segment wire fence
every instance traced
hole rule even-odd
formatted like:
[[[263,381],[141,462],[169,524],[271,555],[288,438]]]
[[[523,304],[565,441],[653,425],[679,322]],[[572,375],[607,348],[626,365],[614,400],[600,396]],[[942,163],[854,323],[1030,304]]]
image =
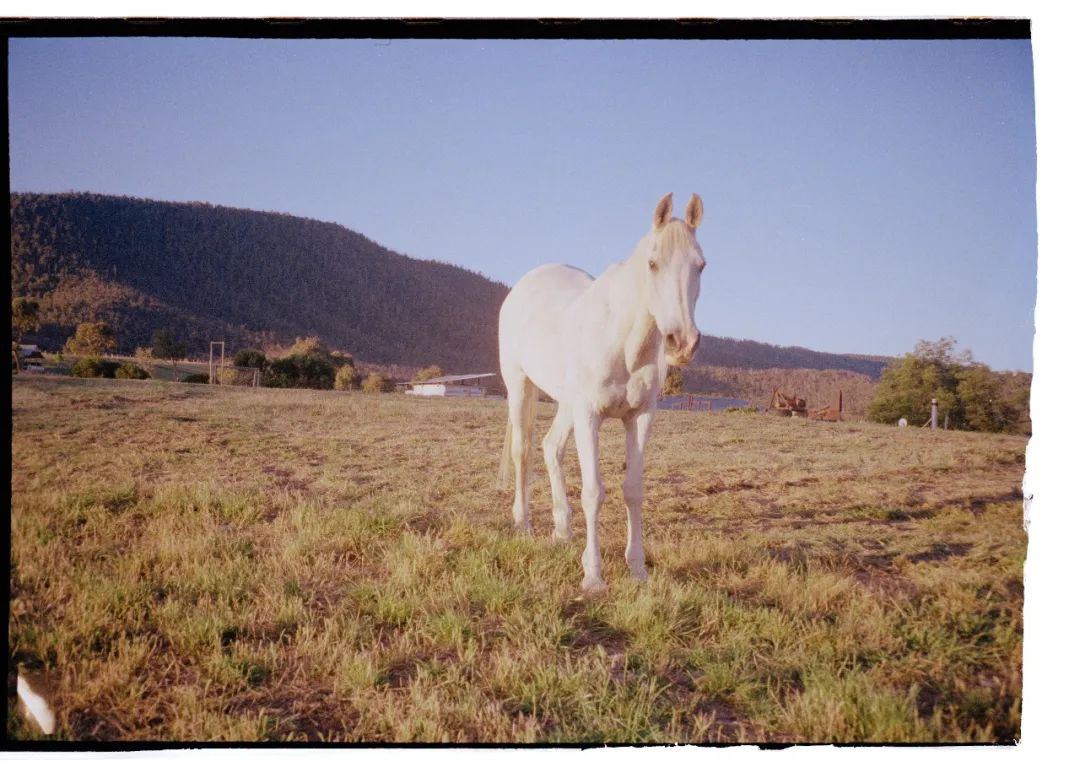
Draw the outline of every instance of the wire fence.
[[[261,386],[263,373],[257,368],[226,366],[214,366],[212,375],[208,381],[213,384],[236,386],[247,386],[257,388]]]

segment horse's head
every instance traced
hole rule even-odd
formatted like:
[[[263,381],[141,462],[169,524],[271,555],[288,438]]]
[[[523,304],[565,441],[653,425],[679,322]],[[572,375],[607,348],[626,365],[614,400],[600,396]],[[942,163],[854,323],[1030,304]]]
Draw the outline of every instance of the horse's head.
[[[690,362],[700,341],[700,333],[694,320],[694,311],[699,292],[700,276],[705,264],[695,232],[703,216],[702,202],[697,193],[693,194],[687,207],[684,220],[671,218],[672,196],[669,192],[657,205],[653,218],[653,229],[643,242],[646,246],[646,297],[648,308],[661,334],[668,363],[677,366],[685,366]]]

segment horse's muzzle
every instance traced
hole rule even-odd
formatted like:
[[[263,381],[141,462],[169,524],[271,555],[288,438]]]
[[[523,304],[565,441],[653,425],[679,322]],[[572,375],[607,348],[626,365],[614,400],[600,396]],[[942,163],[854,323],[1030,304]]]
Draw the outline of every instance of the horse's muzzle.
[[[692,359],[700,342],[701,335],[698,330],[694,329],[685,334],[677,333],[668,334],[665,338],[665,350],[669,364],[680,367],[688,365]]]

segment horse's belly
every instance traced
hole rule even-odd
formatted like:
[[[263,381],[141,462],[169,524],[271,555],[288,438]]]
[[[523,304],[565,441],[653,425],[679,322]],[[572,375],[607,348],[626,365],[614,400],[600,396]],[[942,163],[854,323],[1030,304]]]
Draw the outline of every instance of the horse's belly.
[[[519,364],[531,381],[543,391],[557,401],[562,401],[567,397],[566,386],[567,371],[566,367],[567,359],[565,349],[553,333],[538,333],[532,337],[527,350],[519,354]]]

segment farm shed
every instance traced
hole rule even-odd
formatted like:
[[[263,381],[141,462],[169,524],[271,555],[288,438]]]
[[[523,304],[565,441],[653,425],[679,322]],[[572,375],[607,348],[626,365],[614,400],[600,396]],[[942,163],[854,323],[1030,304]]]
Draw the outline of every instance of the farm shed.
[[[693,394],[676,395],[664,396],[659,399],[657,405],[658,409],[674,410],[717,411],[725,410],[729,408],[743,408],[749,406],[749,401],[735,398]]]
[[[19,358],[24,371],[33,372],[44,372],[43,355],[39,347],[34,344],[20,344],[18,348]]]
[[[481,379],[494,379],[496,374],[492,373],[452,375],[438,377],[416,382],[409,382],[406,394],[431,397],[435,396],[448,397],[485,397],[500,396],[490,391],[483,383]]]

